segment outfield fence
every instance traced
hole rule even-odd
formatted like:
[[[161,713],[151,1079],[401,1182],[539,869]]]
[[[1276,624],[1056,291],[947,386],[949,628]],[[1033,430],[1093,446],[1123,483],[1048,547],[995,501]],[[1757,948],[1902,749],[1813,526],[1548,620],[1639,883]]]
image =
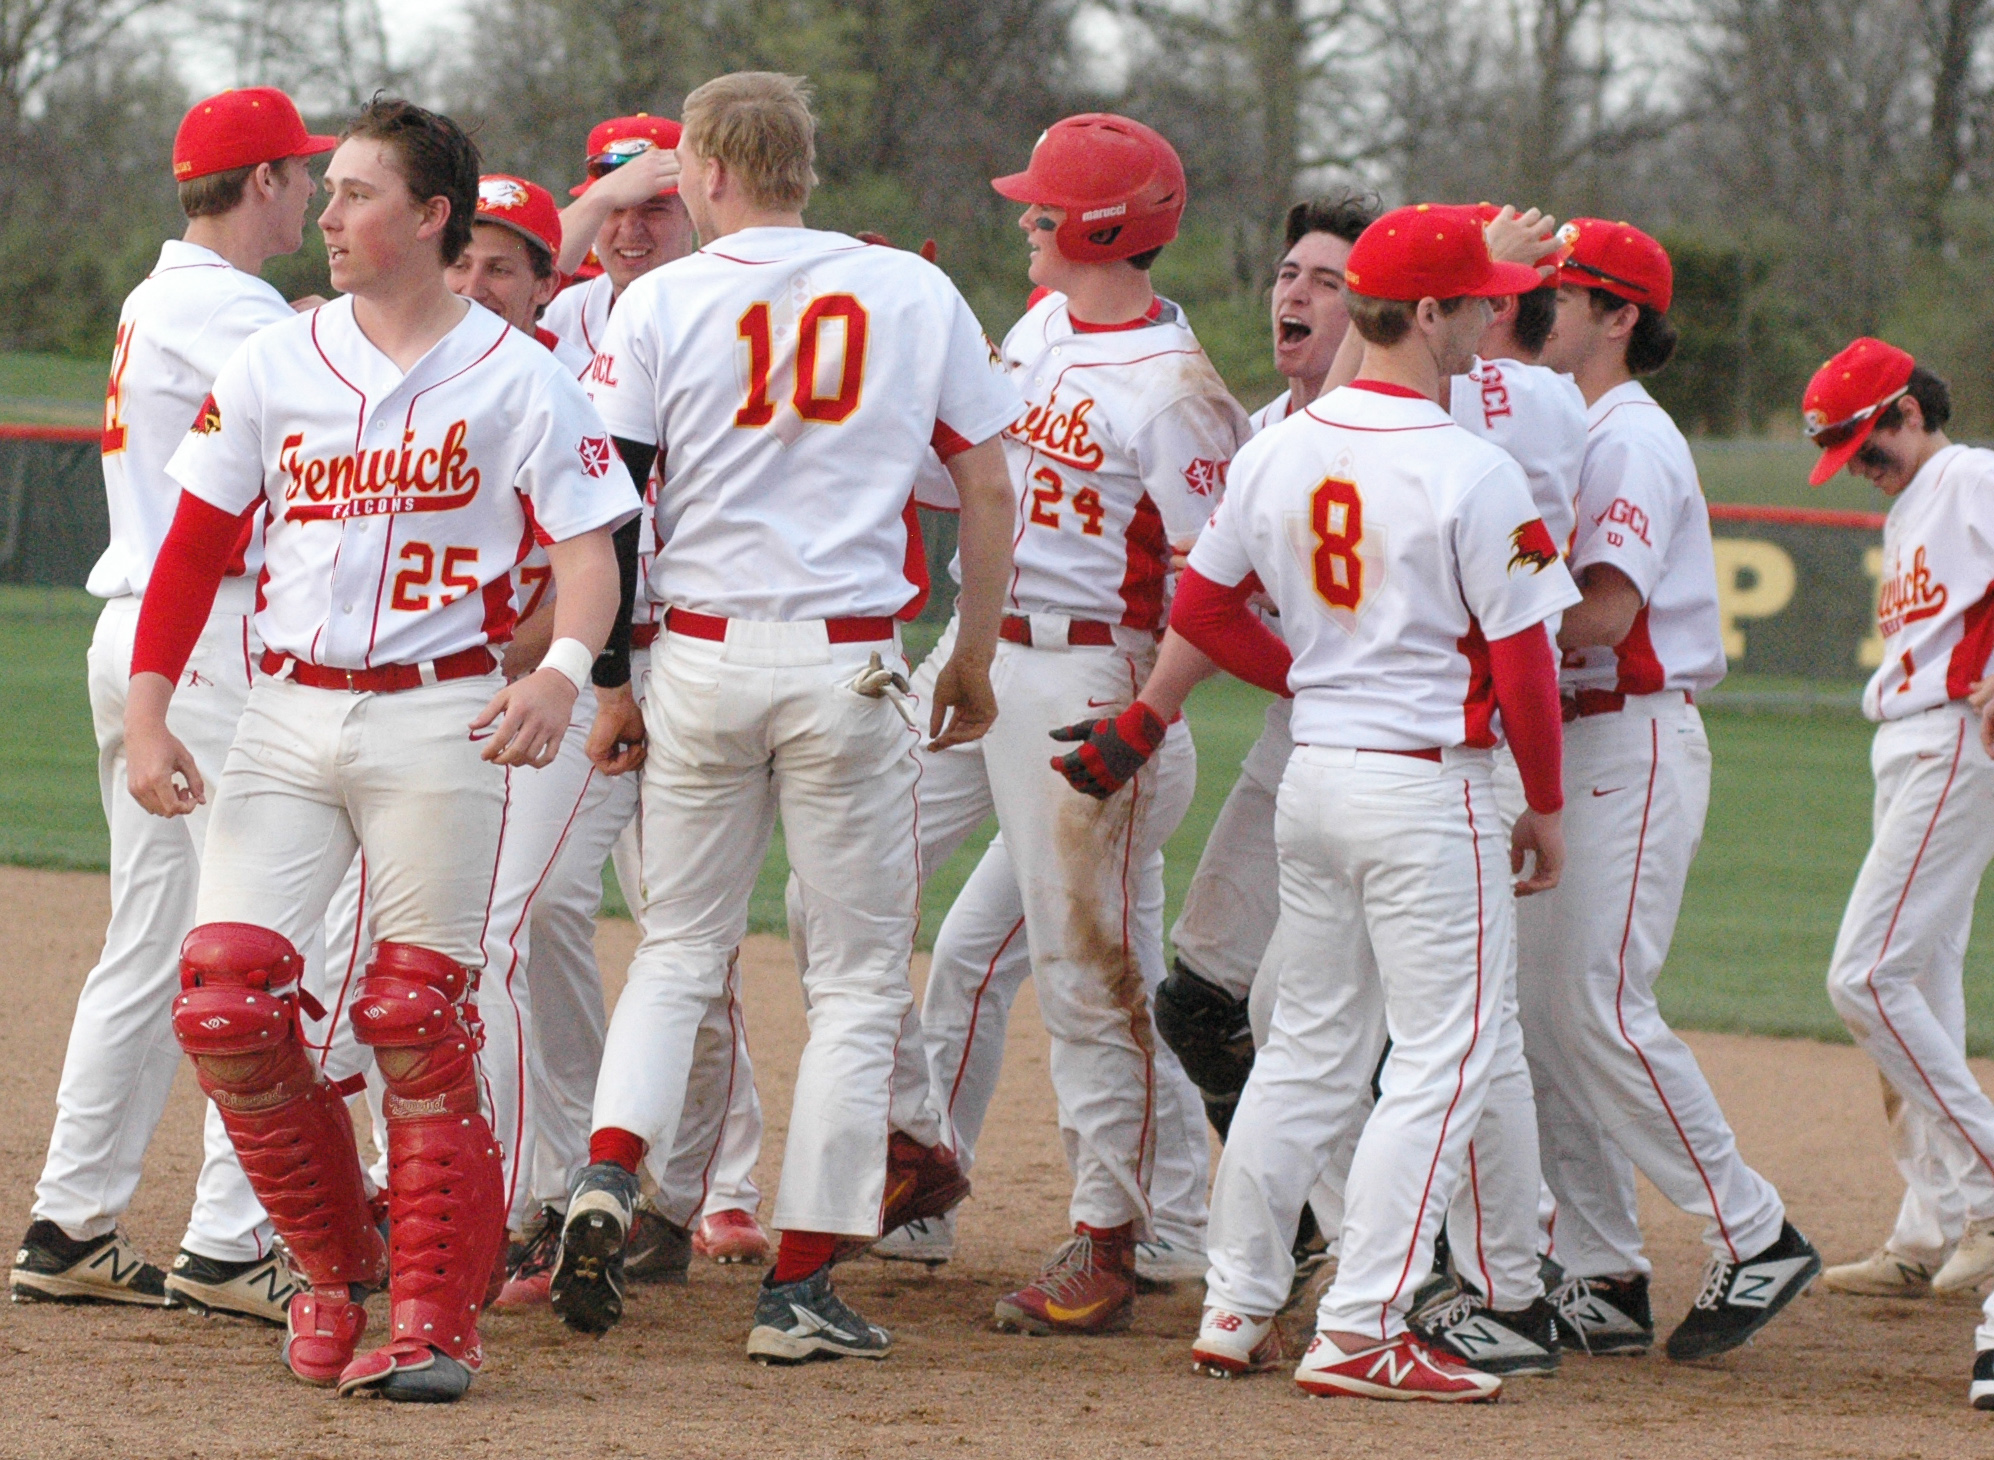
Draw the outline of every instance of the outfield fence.
[[[1881,514],[1712,503],[1724,649],[1734,669],[1761,675],[1843,683],[1868,674],[1881,660],[1874,608],[1881,569]],[[100,466],[98,431],[77,427],[0,425],[0,584],[80,587],[109,536]],[[954,594],[944,568],[956,546],[953,516],[923,513],[923,534],[935,587],[923,620],[945,620]]]

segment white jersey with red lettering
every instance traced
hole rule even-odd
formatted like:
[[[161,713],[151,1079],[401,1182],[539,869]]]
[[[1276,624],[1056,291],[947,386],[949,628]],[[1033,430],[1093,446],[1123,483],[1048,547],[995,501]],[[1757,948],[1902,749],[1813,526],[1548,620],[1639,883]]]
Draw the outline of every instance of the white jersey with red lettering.
[[[1292,415],[1296,411],[1292,388],[1250,414],[1249,419],[1249,435],[1255,435]]]
[[[1541,517],[1561,551],[1570,551],[1576,526],[1576,503],[1588,441],[1588,423],[1584,397],[1571,377],[1542,366],[1506,359],[1484,360],[1478,357],[1469,372],[1451,380],[1450,412],[1462,426],[1505,450],[1522,466]]]
[[[1952,444],[1928,459],[1893,504],[1885,522],[1877,626],[1885,648],[1882,662],[1865,689],[1862,709],[1872,721],[1902,719],[1952,700],[1964,700],[1984,673],[1994,644],[1994,451]]]
[[[1009,331],[1002,360],[1025,399],[1025,409],[1003,438],[1019,500],[1013,577],[1006,606],[1018,614],[1047,613],[1141,629],[1161,629],[1167,614],[1168,542],[1196,532],[1224,489],[1228,461],[1251,433],[1245,413],[1233,400],[1175,303],[1159,298],[1146,318],[1108,329],[1074,321],[1062,294],[1048,293]]]
[[[1625,574],[1642,596],[1643,606],[1620,645],[1567,651],[1561,675],[1561,687],[1646,695],[1666,690],[1699,693],[1720,682],[1725,675],[1714,558],[1708,513],[1688,444],[1673,422],[1637,380],[1605,392],[1588,410],[1589,429],[1570,564],[1576,577],[1595,564],[1608,564]]]
[[[540,325],[590,358],[603,347],[616,294],[615,287],[607,274],[599,275],[573,284],[556,295],[543,312]],[[587,359],[576,374],[585,374]]]
[[[553,353],[558,361],[580,380],[586,377],[594,353],[576,339],[560,335],[541,324],[534,332],[536,339]]]
[[[1512,457],[1460,428],[1434,401],[1368,384],[1339,388],[1251,442],[1235,460],[1229,491],[1191,553],[1190,566],[1215,584],[1235,585],[1255,573],[1279,608],[1292,655],[1293,735],[1296,743],[1386,750],[1495,745],[1494,704],[1486,645],[1543,621],[1580,599]]]
[[[629,519],[640,505],[626,472],[580,386],[545,348],[477,305],[404,375],[358,329],[349,297],[259,332],[226,366],[167,472],[186,490],[224,511],[241,515],[262,502],[267,561],[258,585],[257,631],[268,649],[311,663],[349,669],[424,662],[509,637],[515,618],[511,572],[535,540],[558,541]],[[507,429],[471,428],[473,420]]]
[[[592,374],[594,399],[614,435],[663,448],[651,592],[662,602],[721,617],[771,621],[893,616],[922,591],[909,575],[911,499],[934,449],[948,455],[994,436],[1018,414],[1018,398],[965,301],[944,273],[914,254],[815,229],[753,228],[730,235],[635,280],[620,301]]]
[[[89,575],[87,591],[104,598],[142,594],[177,506],[181,486],[167,477],[167,463],[186,436],[222,367],[252,333],[290,317],[293,311],[274,287],[206,248],[180,240],[168,240],[150,275],[126,298],[120,316],[106,396],[102,454],[111,540]],[[238,613],[249,611],[251,582],[235,564],[218,602]],[[262,558],[259,539],[246,545],[246,565],[252,574]]]

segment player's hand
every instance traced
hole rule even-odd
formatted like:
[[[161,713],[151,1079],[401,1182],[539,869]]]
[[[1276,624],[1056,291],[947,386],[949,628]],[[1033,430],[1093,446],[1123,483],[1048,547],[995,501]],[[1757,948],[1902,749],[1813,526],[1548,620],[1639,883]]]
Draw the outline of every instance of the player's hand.
[[[627,681],[622,687],[596,689],[597,715],[586,744],[586,752],[593,765],[605,775],[622,775],[642,765],[646,751],[646,735],[641,708],[635,701],[631,686]]]
[[[1485,236],[1491,256],[1495,260],[1535,265],[1556,247],[1557,220],[1533,208],[1519,214],[1513,206],[1504,205],[1497,217],[1485,226]],[[1547,279],[1555,270],[1547,266],[1539,270]]]
[[[854,235],[861,241],[871,245],[887,247],[895,247],[889,237],[875,231],[861,231]],[[937,262],[938,252],[936,240],[931,237],[926,239],[917,251],[920,257],[931,264]]]
[[[487,738],[481,757],[498,765],[543,767],[552,762],[569,725],[577,693],[572,682],[558,670],[543,668],[502,688],[470,724],[472,739]],[[478,734],[496,722],[496,727],[483,737]]]
[[[1168,568],[1174,572],[1181,572],[1188,566],[1188,557],[1197,540],[1196,535],[1186,535],[1169,541]]]
[[[1511,835],[1511,869],[1513,874],[1522,874],[1527,854],[1534,854],[1534,866],[1529,876],[1514,885],[1516,896],[1525,896],[1552,889],[1558,885],[1565,860],[1565,849],[1560,812],[1543,813],[1526,809],[1516,822]]]
[[[167,729],[162,719],[148,726],[133,725],[128,718],[126,733],[127,780],[132,795],[144,809],[154,815],[169,818],[188,814],[206,801],[204,783],[191,752]]]
[[[990,682],[988,662],[956,652],[939,673],[933,693],[928,750],[936,751],[975,741],[985,735],[999,714],[996,699]]]
[[[1066,755],[1052,758],[1050,763],[1076,791],[1104,801],[1133,779],[1161,745],[1168,728],[1149,706],[1138,700],[1117,717],[1073,724],[1048,732],[1055,742],[1082,742]]]
[[[593,182],[588,189],[589,196],[612,210],[638,206],[679,185],[681,170],[675,149],[652,146]]]

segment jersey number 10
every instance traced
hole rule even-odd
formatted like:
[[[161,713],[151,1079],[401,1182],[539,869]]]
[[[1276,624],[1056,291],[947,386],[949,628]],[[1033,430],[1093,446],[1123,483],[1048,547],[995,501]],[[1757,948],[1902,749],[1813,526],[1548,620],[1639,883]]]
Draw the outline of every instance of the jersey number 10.
[[[868,333],[868,316],[862,305],[850,294],[829,294],[810,301],[797,320],[792,403],[801,420],[834,424],[844,422],[860,405]],[[770,304],[756,301],[738,320],[737,334],[748,346],[749,381],[746,397],[734,419],[737,427],[762,428],[773,422],[777,408],[769,393],[774,362]],[[841,324],[841,354],[835,374],[837,391],[828,396],[817,393],[826,322]]]

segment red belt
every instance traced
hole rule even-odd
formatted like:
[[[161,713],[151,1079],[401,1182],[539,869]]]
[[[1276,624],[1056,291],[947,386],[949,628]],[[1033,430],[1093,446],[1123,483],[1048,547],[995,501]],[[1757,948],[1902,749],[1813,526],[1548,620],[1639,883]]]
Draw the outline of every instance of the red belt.
[[[1114,626],[1103,622],[1079,620],[1069,620],[1066,641],[1068,647],[1111,647],[1115,643]],[[999,637],[1005,641],[1031,647],[1034,643],[1030,619],[1020,615],[1005,615],[1001,623]]]
[[[633,624],[631,631],[631,648],[649,648],[654,644],[660,633],[660,625],[655,623]]]
[[[1562,718],[1566,723],[1599,715],[1623,712],[1629,697],[1621,692],[1582,688],[1562,697]],[[1684,703],[1694,705],[1693,695],[1684,691]]]
[[[265,651],[260,662],[264,672],[307,687],[366,693],[398,692],[444,681],[483,676],[495,670],[498,662],[489,649],[478,645],[421,665],[397,664],[368,669],[346,670],[313,664],[275,651]]]
[[[1388,754],[1418,759],[1435,763],[1442,763],[1444,759],[1442,749],[1435,747],[1412,749],[1387,749],[1355,747],[1358,753],[1379,754]],[[1310,743],[1299,743],[1305,745]]]
[[[845,643],[890,640],[894,637],[896,623],[891,617],[858,617],[824,620],[829,643]],[[667,611],[665,626],[672,633],[715,642],[725,642],[728,620],[723,617],[706,615],[672,606]]]

